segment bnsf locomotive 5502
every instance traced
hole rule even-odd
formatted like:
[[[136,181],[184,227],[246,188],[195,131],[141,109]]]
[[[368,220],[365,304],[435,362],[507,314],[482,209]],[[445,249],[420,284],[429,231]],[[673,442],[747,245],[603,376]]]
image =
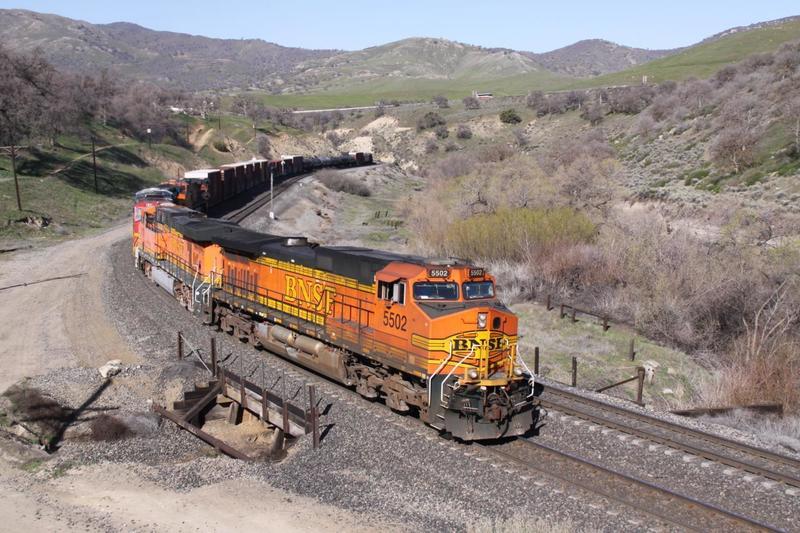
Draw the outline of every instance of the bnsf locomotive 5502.
[[[136,266],[206,322],[346,385],[368,398],[383,398],[389,407],[399,412],[417,411],[423,421],[462,440],[491,439],[524,434],[533,424],[533,381],[517,354],[517,318],[495,298],[493,278],[483,269],[457,262],[432,262],[418,257],[360,248],[315,245],[302,238],[276,236],[251,231],[229,222],[206,218],[199,212],[159,200],[142,200],[135,205],[133,227],[133,250]]]

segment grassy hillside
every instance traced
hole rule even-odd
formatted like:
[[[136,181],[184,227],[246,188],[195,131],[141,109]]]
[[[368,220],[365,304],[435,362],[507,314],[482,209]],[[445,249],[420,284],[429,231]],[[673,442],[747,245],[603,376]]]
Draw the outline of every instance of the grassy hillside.
[[[660,82],[668,79],[681,80],[691,77],[709,77],[725,65],[739,61],[755,53],[774,51],[783,43],[800,38],[800,20],[790,20],[783,23],[730,33],[715,39],[692,46],[677,54],[649,62],[624,71],[591,78],[579,79],[560,76],[542,68],[510,75],[493,76],[490,71],[478,69],[468,74],[466,69],[453,71],[457,76],[435,79],[422,77],[414,78],[388,75],[366,80],[353,75],[353,65],[348,66],[350,73],[330,81],[324,88],[314,89],[298,94],[268,95],[264,97],[266,103],[277,106],[307,108],[370,105],[379,100],[427,100],[437,94],[459,99],[469,95],[474,90],[491,91],[500,96],[525,94],[532,90],[560,90],[640,83],[644,74],[650,82]],[[378,56],[366,58],[366,63],[377,64],[378,58],[387,55],[383,53]],[[431,58],[422,61],[430,65]]]
[[[221,122],[216,118],[205,121],[194,118],[186,118],[193,143],[191,147],[144,142],[124,135],[118,129],[96,125],[96,146],[98,191],[95,193],[90,140],[87,136],[61,135],[53,147],[44,142],[18,148],[16,163],[23,211],[17,209],[9,149],[0,149],[0,248],[19,241],[33,241],[66,237],[105,227],[128,215],[133,192],[180,175],[182,170],[223,164],[248,157],[254,150],[254,133],[250,122],[240,117],[224,116]],[[44,229],[18,221],[29,217],[50,219],[50,225]],[[237,146],[237,153],[226,151],[228,146]]]
[[[564,86],[564,78],[543,71],[536,73],[496,79],[459,78],[446,80],[385,78],[357,84],[340,86],[325,90],[313,91],[300,94],[263,94],[262,99],[266,104],[278,107],[295,107],[305,109],[372,105],[381,100],[420,101],[429,101],[433,96],[443,95],[451,99],[461,99],[472,94],[473,90],[493,92],[497,96],[506,96],[524,94],[533,86],[545,90],[555,90]]]
[[[781,24],[728,34],[709,42],[704,42],[688,48],[680,53],[620,72],[565,84],[563,88],[589,87],[640,83],[644,74],[650,82],[660,82],[666,80],[682,80],[691,77],[705,78],[710,76],[724,66],[741,60],[752,54],[773,51],[785,42],[800,39],[800,20],[791,20]]]

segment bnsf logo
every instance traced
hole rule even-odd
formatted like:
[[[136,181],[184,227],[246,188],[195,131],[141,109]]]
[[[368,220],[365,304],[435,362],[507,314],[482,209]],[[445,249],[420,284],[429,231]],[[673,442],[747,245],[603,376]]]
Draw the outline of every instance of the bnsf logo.
[[[333,315],[333,308],[335,292],[335,288],[307,279],[286,274],[285,279],[285,302],[290,303],[298,301],[313,305],[313,310],[319,313],[329,315]],[[301,306],[307,309],[307,306]]]
[[[507,346],[504,336],[496,336],[482,342],[486,346],[482,346],[481,340],[470,338],[458,337],[452,340],[453,352],[456,353],[466,354],[479,348],[482,347],[488,347],[490,352],[501,350]]]

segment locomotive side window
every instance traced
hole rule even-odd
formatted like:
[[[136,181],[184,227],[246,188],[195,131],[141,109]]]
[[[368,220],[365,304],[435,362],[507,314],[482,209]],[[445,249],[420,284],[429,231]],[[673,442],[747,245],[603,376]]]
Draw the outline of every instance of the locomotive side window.
[[[406,282],[398,280],[394,282],[378,281],[378,298],[385,301],[389,301],[403,305],[405,302],[405,298]]]

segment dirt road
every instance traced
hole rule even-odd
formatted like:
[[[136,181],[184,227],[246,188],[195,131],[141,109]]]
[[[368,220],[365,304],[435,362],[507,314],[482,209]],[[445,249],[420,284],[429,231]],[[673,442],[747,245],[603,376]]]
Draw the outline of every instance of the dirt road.
[[[40,530],[47,531],[357,531],[388,529],[385,525],[341,509],[274,488],[266,480],[232,479],[185,491],[162,487],[131,469],[129,464],[106,460],[57,472],[38,463],[48,457],[35,448],[20,445],[9,437],[0,435],[0,517],[14,517],[14,521],[0,522],[0,531]],[[0,288],[29,283],[25,285],[0,290],[0,392],[26,377],[57,374],[59,370],[80,367],[96,368],[111,359],[120,359],[127,364],[144,362],[134,354],[109,317],[102,291],[111,278],[110,252],[113,244],[127,237],[130,227],[125,223],[101,234],[44,248],[0,256]],[[148,312],[135,302],[130,302],[130,313]],[[80,276],[48,281],[42,280],[76,274]],[[125,379],[111,386],[125,388]]]
[[[0,287],[34,282],[51,278],[81,274],[77,277],[0,290],[0,392],[24,377],[41,374],[51,369],[78,366],[99,366],[111,359],[120,359],[126,362],[134,362],[136,357],[128,348],[106,316],[101,295],[102,286],[108,266],[106,252],[110,244],[127,235],[128,225],[123,224],[96,236],[14,254],[0,261]]]

